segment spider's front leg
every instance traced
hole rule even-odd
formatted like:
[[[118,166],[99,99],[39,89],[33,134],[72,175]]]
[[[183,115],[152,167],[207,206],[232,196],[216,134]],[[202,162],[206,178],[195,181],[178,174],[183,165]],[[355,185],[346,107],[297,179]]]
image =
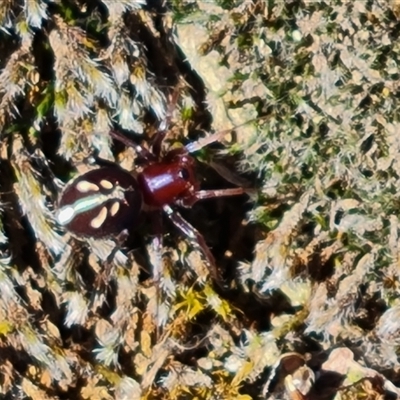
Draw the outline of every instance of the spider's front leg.
[[[120,132],[115,130],[110,130],[109,134],[112,138],[120,142],[126,146],[127,147],[129,147],[134,148],[138,156],[147,163],[156,162],[158,159],[154,154],[142,146],[137,144]]]
[[[220,197],[226,197],[239,195],[243,194],[247,192],[244,188],[240,187],[235,188],[222,189],[208,190],[201,190],[193,192],[191,195],[182,199],[179,199],[175,202],[179,205],[185,207],[190,207],[194,205],[197,201],[202,200]]]
[[[152,140],[152,146],[151,144],[153,154],[159,159],[162,154],[162,144],[165,138],[168,134],[168,131],[171,125],[174,110],[178,107],[177,106],[180,94],[180,89],[179,84],[178,86],[169,97],[169,104],[167,108],[166,114],[163,121],[161,123],[158,130],[155,134]]]
[[[208,136],[201,138],[194,142],[188,144],[185,147],[188,152],[191,153],[195,152],[212,143],[219,142],[228,134],[230,134],[234,131],[253,122],[259,121],[266,118],[266,116],[261,116],[245,122],[232,128],[227,129],[216,132]]]
[[[161,155],[162,147],[162,143],[167,135],[169,126],[172,118],[172,114],[178,100],[179,92],[175,91],[171,98],[171,102],[167,110],[166,115],[164,119],[160,124],[159,129],[154,135],[151,142],[151,151],[142,146],[136,143],[122,133],[116,130],[112,130],[108,133],[112,138],[122,143],[127,147],[131,147],[135,149],[136,152],[141,159],[147,163],[153,163],[158,161]]]
[[[213,279],[218,285],[221,289],[225,289],[222,278],[217,268],[215,259],[209,248],[206,243],[204,237],[189,223],[176,211],[168,205],[164,205],[163,210],[168,217],[179,230],[187,237],[193,242],[197,244],[201,249],[209,265],[210,272]]]

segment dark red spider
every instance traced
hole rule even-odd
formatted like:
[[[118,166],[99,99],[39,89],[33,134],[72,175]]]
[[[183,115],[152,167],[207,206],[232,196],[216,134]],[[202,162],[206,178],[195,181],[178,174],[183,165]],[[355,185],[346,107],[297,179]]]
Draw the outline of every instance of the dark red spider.
[[[131,173],[115,165],[92,170],[77,177],[68,183],[61,195],[56,216],[58,223],[77,236],[98,238],[117,237],[136,225],[144,204],[149,208],[162,210],[178,229],[194,243],[201,248],[210,266],[212,275],[217,282],[219,281],[215,260],[202,235],[177,212],[174,206],[190,207],[199,200],[217,197],[239,195],[244,193],[244,189],[240,187],[230,189],[210,190],[200,190],[194,171],[194,160],[190,154],[213,142],[220,140],[228,131],[219,132],[201,140],[189,144],[185,147],[168,151],[164,156],[160,156],[160,144],[165,134],[163,131],[159,133],[151,152],[134,143],[121,133],[112,131],[111,136],[128,146],[134,147],[144,164],[141,172],[134,177]]]

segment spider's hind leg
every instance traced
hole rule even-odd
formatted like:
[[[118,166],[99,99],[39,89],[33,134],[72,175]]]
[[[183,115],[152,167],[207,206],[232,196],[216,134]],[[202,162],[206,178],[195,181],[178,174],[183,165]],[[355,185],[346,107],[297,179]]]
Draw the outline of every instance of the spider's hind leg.
[[[148,312],[152,317],[155,327],[155,342],[159,341],[162,335],[162,329],[167,324],[170,308],[170,301],[172,290],[167,271],[165,269],[163,254],[163,248],[162,215],[161,210],[150,212],[150,216],[153,232],[153,237],[150,245],[148,248],[148,252],[152,269],[152,274],[154,290],[152,290],[153,296],[149,297]]]
[[[107,286],[109,283],[112,271],[115,264],[114,260],[117,254],[117,252],[121,250],[125,242],[129,235],[129,231],[125,229],[117,235],[117,237],[113,240],[115,244],[111,251],[106,258],[103,264],[103,269],[99,275],[97,276],[95,284],[95,288],[100,289]]]
[[[220,289],[225,290],[226,288],[223,281],[222,277],[217,267],[215,259],[211,251],[207,245],[203,236],[188,222],[176,211],[169,206],[164,204],[163,208],[164,212],[173,223],[190,241],[198,246],[202,251],[206,259],[212,279],[217,284]]]

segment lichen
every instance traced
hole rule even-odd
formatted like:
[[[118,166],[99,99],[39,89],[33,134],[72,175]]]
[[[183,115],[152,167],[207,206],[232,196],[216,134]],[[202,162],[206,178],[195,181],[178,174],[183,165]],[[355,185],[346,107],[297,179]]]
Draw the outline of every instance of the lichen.
[[[147,399],[278,399],[381,398],[390,394],[400,396],[397,355],[399,342],[399,219],[397,215],[399,178],[398,93],[400,47],[398,43],[399,7],[393,2],[172,1],[164,5],[138,0],[86,2],[75,0],[62,1],[6,0],[0,4],[0,355],[1,395],[6,398]],[[148,148],[155,132],[167,128],[166,147],[177,147],[221,130],[220,142],[196,152],[204,188],[243,184],[247,194],[241,198],[204,201],[181,213],[207,238],[224,280],[219,286],[198,246],[165,221],[161,241],[149,220],[134,229],[126,242],[77,238],[56,224],[57,198],[68,179],[97,166],[91,162],[99,158],[118,163],[126,169],[136,168],[134,149],[113,142],[110,130],[122,131],[131,141]],[[340,383],[328,378],[339,375]]]

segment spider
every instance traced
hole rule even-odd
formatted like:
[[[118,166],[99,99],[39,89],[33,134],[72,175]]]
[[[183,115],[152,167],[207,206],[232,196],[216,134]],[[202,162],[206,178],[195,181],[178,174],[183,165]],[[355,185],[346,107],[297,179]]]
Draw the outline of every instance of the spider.
[[[78,237],[107,238],[124,238],[128,231],[138,224],[140,215],[144,208],[162,211],[167,216],[183,235],[202,250],[214,280],[219,286],[221,281],[214,257],[201,234],[180,215],[175,206],[190,207],[200,200],[226,196],[232,196],[244,194],[246,190],[241,187],[227,189],[201,190],[199,181],[195,178],[195,161],[191,154],[211,143],[218,141],[231,130],[221,131],[177,149],[171,149],[161,156],[161,144],[167,132],[161,130],[156,135],[150,151],[130,140],[127,136],[117,131],[110,131],[110,136],[135,150],[143,163],[142,171],[134,175],[116,164],[105,166],[85,173],[71,180],[61,194],[56,215],[57,222]]]

